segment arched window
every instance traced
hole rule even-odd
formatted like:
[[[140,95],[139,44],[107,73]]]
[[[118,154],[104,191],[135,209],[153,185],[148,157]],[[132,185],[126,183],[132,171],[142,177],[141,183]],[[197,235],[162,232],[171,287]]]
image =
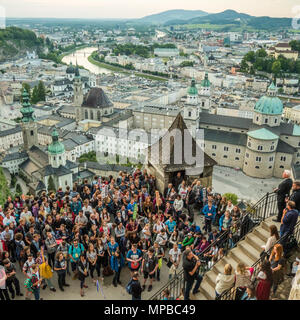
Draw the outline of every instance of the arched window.
[[[91,109],[90,114],[90,119],[93,120],[94,119],[93,115],[93,111]]]
[[[97,119],[99,122],[101,118],[101,114],[99,110],[97,113]]]
[[[85,110],[85,119],[88,119],[88,112],[89,111]]]

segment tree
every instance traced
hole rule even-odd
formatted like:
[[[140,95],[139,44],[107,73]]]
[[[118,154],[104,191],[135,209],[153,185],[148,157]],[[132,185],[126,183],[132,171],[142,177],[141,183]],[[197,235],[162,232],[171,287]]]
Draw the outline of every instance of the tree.
[[[281,65],[280,61],[274,61],[272,65],[272,73],[273,73],[275,77],[277,77],[281,70]]]
[[[34,104],[38,102],[39,100],[38,93],[38,89],[36,85],[33,89],[31,97],[31,103]]]
[[[11,188],[14,188],[16,185],[17,179],[15,175],[13,173],[11,176]]]
[[[19,183],[16,185],[16,195],[20,196],[21,194],[22,196],[22,189]]]
[[[38,101],[45,101],[46,99],[46,91],[44,83],[41,81],[40,80],[37,88],[37,91]]]
[[[6,178],[3,172],[3,170],[0,166],[0,205],[1,203],[2,207],[7,200],[8,196],[10,196],[10,190],[8,186]]]
[[[48,180],[48,191],[54,191],[56,190],[53,178],[52,177],[51,175]]]
[[[236,194],[232,193],[226,193],[222,195],[224,196],[222,197],[226,197],[227,201],[230,200],[234,206],[235,205],[238,203],[238,198]]]

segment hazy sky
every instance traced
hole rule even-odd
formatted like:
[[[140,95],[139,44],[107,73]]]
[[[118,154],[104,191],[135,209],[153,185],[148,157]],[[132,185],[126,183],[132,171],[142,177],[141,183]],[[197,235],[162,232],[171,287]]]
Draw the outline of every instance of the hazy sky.
[[[277,17],[293,17],[300,14],[300,0],[0,0],[0,5],[5,8],[7,17],[41,17],[74,18],[137,18],[167,10],[174,9],[201,10],[213,13],[222,11],[228,9],[232,9],[241,12],[257,16],[265,15]]]

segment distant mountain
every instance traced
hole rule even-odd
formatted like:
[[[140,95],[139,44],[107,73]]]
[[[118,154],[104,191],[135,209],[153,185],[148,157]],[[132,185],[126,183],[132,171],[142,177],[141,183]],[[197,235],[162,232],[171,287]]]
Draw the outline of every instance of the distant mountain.
[[[187,24],[203,24],[224,25],[225,28],[227,24],[228,25],[234,25],[234,27],[241,27],[239,26],[248,27],[252,27],[250,28],[269,30],[283,28],[291,28],[292,18],[285,18],[261,17],[257,17],[242,13],[237,12],[233,10],[227,10],[222,12],[214,14],[208,14],[204,16],[195,17],[188,20],[181,20],[177,19],[167,21],[164,25]]]
[[[184,20],[184,21],[192,19],[198,17],[202,17],[208,15],[208,13],[200,10],[170,10],[168,11],[163,12],[156,14],[154,14],[138,19],[139,22],[155,24],[163,24],[171,20]]]

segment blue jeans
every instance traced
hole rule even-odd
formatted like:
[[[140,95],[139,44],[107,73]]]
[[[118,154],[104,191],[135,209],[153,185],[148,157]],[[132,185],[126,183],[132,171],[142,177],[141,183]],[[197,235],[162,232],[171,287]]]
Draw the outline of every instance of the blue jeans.
[[[201,275],[199,275],[192,281],[185,281],[185,287],[184,300],[190,300],[189,298],[190,290],[191,290],[193,286],[194,280],[196,280],[196,284],[193,290],[193,294],[196,293],[196,292],[199,288],[203,278]]]
[[[35,299],[36,300],[40,300],[40,288],[35,288],[33,291],[33,292]]]

